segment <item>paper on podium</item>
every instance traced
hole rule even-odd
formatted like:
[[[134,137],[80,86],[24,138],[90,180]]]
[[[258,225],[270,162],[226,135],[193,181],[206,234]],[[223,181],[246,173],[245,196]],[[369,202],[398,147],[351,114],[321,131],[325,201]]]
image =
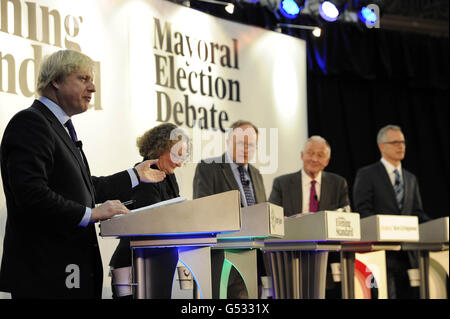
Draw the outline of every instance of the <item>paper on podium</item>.
[[[181,202],[188,200],[184,197],[176,197],[171,199],[163,201],[153,204],[147,206],[132,210],[127,214],[119,214],[112,217],[113,218],[121,217],[122,216],[131,214],[135,214],[140,212],[144,210],[150,209],[158,207],[165,206]]]

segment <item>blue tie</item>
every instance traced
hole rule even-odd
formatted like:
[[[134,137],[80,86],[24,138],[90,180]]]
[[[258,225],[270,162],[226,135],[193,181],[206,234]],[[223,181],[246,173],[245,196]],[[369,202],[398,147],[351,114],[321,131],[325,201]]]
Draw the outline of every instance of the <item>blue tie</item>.
[[[398,170],[396,168],[394,171],[395,176],[394,189],[399,209],[402,210],[403,205],[404,191],[404,185],[400,178],[400,175]]]
[[[253,196],[253,193],[250,187],[250,181],[246,179],[243,166],[238,166],[238,168],[240,175],[241,183],[243,187],[244,190],[244,194],[247,202],[247,206],[251,206],[256,204],[255,200]]]
[[[64,125],[66,126],[68,130],[74,144],[77,144],[78,139],[72,122],[70,118]]]

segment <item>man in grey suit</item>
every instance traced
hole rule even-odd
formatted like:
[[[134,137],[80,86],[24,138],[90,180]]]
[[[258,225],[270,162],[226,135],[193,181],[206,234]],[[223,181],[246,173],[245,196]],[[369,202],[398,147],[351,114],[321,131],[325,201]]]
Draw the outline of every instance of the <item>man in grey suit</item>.
[[[353,189],[353,200],[355,210],[361,214],[361,218],[376,214],[417,215],[420,223],[430,219],[423,210],[418,183],[414,175],[402,167],[401,162],[404,158],[406,149],[404,136],[399,126],[387,125],[378,131],[377,141],[382,160],[358,170]],[[386,251],[388,283],[388,290],[389,298],[414,298],[416,293],[411,289],[407,273],[408,268],[417,268],[417,257],[412,254],[407,254],[403,252],[392,252]]]
[[[297,172],[280,176],[274,180],[272,190],[269,199],[270,202],[283,207],[285,216],[289,216],[301,213],[342,209],[346,211],[350,211],[348,191],[348,187],[345,178],[335,174],[324,171],[330,160],[331,150],[330,146],[326,140],[319,136],[312,136],[306,142],[301,153],[301,158],[303,162],[303,169]],[[340,295],[340,287],[334,283],[331,274],[331,264],[340,262],[339,253],[329,253],[328,258],[327,282],[326,298],[338,298]]]
[[[297,172],[284,175],[278,177],[274,180],[272,190],[269,199],[270,202],[283,207],[285,216],[289,216],[300,213],[324,210],[336,210],[342,208],[349,211],[349,203],[348,188],[346,179],[336,174],[323,171],[330,161],[331,150],[327,141],[319,136],[312,136],[307,140],[301,153],[301,158],[303,162],[303,169]]]
[[[232,124],[230,134],[227,140],[227,151],[219,157],[211,158],[203,160],[197,165],[193,183],[193,199],[233,190],[239,190],[241,195],[241,206],[249,206],[266,201],[266,195],[262,177],[258,169],[248,162],[254,157],[256,151],[258,132],[257,127],[248,121],[241,120]],[[233,299],[239,298],[240,299],[246,298],[247,293],[245,287],[241,278],[237,271],[233,268],[230,274],[228,290],[228,298]],[[258,250],[258,272],[260,276],[265,274],[261,253]]]
[[[197,166],[193,183],[193,198],[198,198],[232,190],[239,190],[241,194],[241,200],[242,206],[248,206],[247,201],[242,183],[240,170],[243,169],[245,178],[249,183],[249,187],[252,192],[254,204],[267,201],[262,177],[258,169],[249,163],[249,160],[253,158],[256,151],[258,128],[248,121],[237,121],[230,126],[232,130],[227,140],[227,151],[221,156],[202,160]]]

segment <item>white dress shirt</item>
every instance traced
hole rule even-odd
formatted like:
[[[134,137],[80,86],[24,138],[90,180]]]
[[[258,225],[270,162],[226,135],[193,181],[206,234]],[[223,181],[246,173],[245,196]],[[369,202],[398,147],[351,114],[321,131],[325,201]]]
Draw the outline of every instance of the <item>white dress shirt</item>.
[[[384,166],[387,172],[392,185],[394,186],[395,184],[395,175],[394,170],[397,169],[399,173],[400,177],[400,181],[403,182],[402,169],[401,163],[396,167],[394,166],[385,159],[382,157],[380,161]]]

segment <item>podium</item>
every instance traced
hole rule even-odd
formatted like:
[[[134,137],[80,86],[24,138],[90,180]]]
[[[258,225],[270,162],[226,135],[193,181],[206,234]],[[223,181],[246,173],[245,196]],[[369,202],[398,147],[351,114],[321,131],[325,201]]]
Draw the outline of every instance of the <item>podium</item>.
[[[402,250],[416,250],[419,254],[419,266],[420,288],[420,297],[423,299],[430,299],[430,252],[448,251],[449,237],[449,217],[444,217],[422,223],[419,226],[419,230],[420,238],[419,242],[411,243],[402,243]],[[446,278],[439,278],[441,285],[445,286]],[[447,264],[443,267],[448,269],[448,256],[447,259]]]
[[[264,240],[264,250],[269,253],[274,292],[274,298],[279,299],[312,299],[325,298],[327,263],[329,251],[341,251],[341,242],[360,240],[360,225],[359,214],[333,211],[321,211],[319,212],[295,215],[285,218],[285,235],[281,238],[269,238]],[[341,259],[342,268],[352,267],[346,263],[347,258]],[[345,277],[344,280],[352,280]]]
[[[342,250],[346,255],[349,264],[355,264],[355,254],[389,250],[394,251],[398,251],[402,249],[402,245],[406,243],[414,243],[419,241],[419,228],[417,216],[391,215],[377,214],[361,219],[360,223],[361,227],[361,240],[357,242],[343,243]],[[376,263],[372,262],[371,265],[360,265],[359,269],[364,268],[369,270],[367,272],[370,277],[365,277],[363,273],[356,277],[362,277],[361,281],[356,283],[362,291],[377,287],[380,295],[387,296],[386,265],[384,255],[382,259],[378,259]],[[342,282],[342,290],[343,298],[347,299],[351,299],[355,298],[355,280]],[[347,277],[355,278],[355,267],[349,267],[346,269]]]
[[[258,299],[257,256],[257,250],[264,247],[263,239],[271,237],[280,237],[284,235],[284,217],[283,208],[273,204],[266,202],[250,206],[241,208],[241,230],[237,232],[226,234],[221,234],[217,236],[217,244],[213,249],[212,254],[213,258],[212,262],[213,270],[213,298],[226,299],[228,282],[231,269],[235,267],[243,279],[248,295],[249,299]]]
[[[240,205],[240,196],[239,191],[230,191],[224,193],[154,208],[140,209],[119,217],[114,217],[100,223],[100,235],[104,237],[130,237],[130,245],[133,252],[133,283],[128,283],[134,286],[134,298],[140,299],[159,298],[171,298],[172,282],[178,261],[185,265],[193,275],[196,288],[196,298],[212,298],[211,269],[211,247],[217,243],[217,234],[241,230]]]

